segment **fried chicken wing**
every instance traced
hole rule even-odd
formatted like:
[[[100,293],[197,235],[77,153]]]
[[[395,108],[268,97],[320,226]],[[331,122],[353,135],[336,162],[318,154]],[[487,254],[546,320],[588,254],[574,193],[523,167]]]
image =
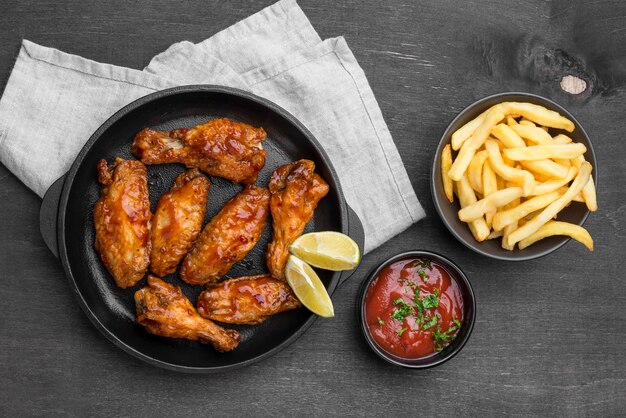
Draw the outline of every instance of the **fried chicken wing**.
[[[300,303],[286,282],[271,278],[269,275],[256,275],[229,279],[210,286],[199,295],[197,306],[198,313],[205,318],[231,324],[244,324],[253,325],[258,324],[275,314],[300,307]]]
[[[237,347],[240,335],[237,331],[225,329],[207,319],[200,317],[191,303],[183,294],[180,288],[167,283],[157,277],[149,275],[147,282],[148,286],[137,291],[134,296],[136,307],[137,322],[146,328],[149,333],[159,336],[173,338],[182,338],[212,344],[218,351],[230,351]]]
[[[206,204],[210,187],[210,180],[197,169],[193,169],[181,174],[177,177],[171,190],[161,196],[156,208],[152,222],[152,249],[150,255],[150,268],[152,272],[161,277],[175,272],[177,265],[192,246],[201,231],[206,209]]]
[[[271,276],[277,279],[284,279],[284,270],[289,254],[288,249],[292,242],[302,234],[306,225],[312,218],[318,203],[329,191],[329,187],[325,181],[314,172],[315,164],[309,160],[300,160],[283,166],[275,170],[270,179],[269,188],[271,194],[270,206],[273,222],[273,236],[266,254],[266,260]]]
[[[245,187],[241,192],[228,201],[218,214],[207,224],[192,249],[184,258],[180,272],[180,277],[189,284],[205,284],[217,281],[231,268],[233,264],[243,259],[254,246],[258,240],[267,221],[269,201],[270,199],[268,190],[259,186],[251,185]]]
[[[261,143],[266,137],[266,132],[261,128],[255,128],[246,124],[223,118],[209,121],[190,129],[178,129],[169,133],[145,128],[135,136],[132,147],[133,154],[146,164],[183,163],[189,168],[198,168],[210,176],[222,177],[243,184],[251,184],[255,182],[259,172],[265,164],[266,153],[263,149]]]
[[[122,288],[127,288],[135,285],[144,276],[148,269],[151,244],[150,239],[150,228],[151,216],[147,180],[147,171],[145,165],[139,161],[117,158],[110,168],[104,159],[99,162],[97,166],[99,182],[104,186],[101,191],[101,196],[94,207],[95,241],[94,245],[105,266],[112,275],[117,285]]]

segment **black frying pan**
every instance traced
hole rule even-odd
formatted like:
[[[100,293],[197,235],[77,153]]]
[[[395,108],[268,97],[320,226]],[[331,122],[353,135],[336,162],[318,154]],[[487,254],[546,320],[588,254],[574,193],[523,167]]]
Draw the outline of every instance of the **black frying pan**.
[[[224,117],[264,128],[268,134],[264,144],[267,154],[266,163],[256,183],[266,186],[273,170],[286,163],[305,158],[315,161],[316,171],[330,184],[330,192],[320,203],[306,231],[335,230],[351,236],[363,248],[364,239],[362,226],[357,216],[346,204],[337,175],[327,155],[309,131],[285,110],[267,100],[237,89],[204,85],[172,88],[143,97],[118,111],[95,132],[78,155],[68,173],[51,186],[43,200],[40,217],[41,231],[45,242],[62,263],[71,287],[88,318],[106,337],[123,350],[149,363],[170,369],[191,372],[208,372],[244,366],[274,354],[294,341],[306,331],[317,317],[304,308],[282,313],[257,326],[229,326],[240,330],[242,339],[238,348],[228,353],[219,353],[210,346],[191,341],[170,339],[150,335],[135,322],[134,292],[143,285],[144,280],[132,289],[118,289],[93,248],[94,237],[93,208],[99,196],[100,186],[97,181],[96,164],[102,157],[111,162],[115,157],[132,158],[130,149],[133,136],[145,126],[165,131],[181,127],[191,127],[210,119]],[[152,211],[161,194],[170,189],[175,177],[185,169],[181,164],[148,166],[148,178]],[[269,222],[260,240],[247,257],[232,268],[227,276],[234,277],[266,272],[264,256],[271,233],[271,223]],[[220,210],[227,200],[241,190],[241,186],[223,179],[211,178],[212,185],[207,205],[206,222]],[[337,286],[351,274],[317,270],[330,295]],[[181,287],[194,305],[201,287],[184,284],[175,273],[164,280]]]

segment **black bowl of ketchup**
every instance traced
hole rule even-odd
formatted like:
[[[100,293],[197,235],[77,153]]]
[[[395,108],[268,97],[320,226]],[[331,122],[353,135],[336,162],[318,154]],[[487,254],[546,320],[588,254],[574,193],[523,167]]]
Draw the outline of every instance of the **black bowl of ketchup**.
[[[411,368],[427,368],[441,364],[455,356],[467,342],[474,326],[476,308],[474,293],[466,276],[456,265],[446,258],[433,252],[416,250],[399,254],[390,258],[373,270],[362,285],[357,306],[363,335],[374,352],[385,360],[395,365]]]

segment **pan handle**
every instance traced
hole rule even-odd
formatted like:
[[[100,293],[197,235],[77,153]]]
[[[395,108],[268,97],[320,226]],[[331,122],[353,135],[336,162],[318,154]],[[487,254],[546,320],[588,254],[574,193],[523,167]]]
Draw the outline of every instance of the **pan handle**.
[[[364,250],[365,236],[363,226],[358,216],[351,207],[347,204],[348,214],[348,235],[357,243],[362,255]],[[338,286],[340,286],[351,277],[356,270],[356,267],[355,269],[342,272],[341,277],[340,275]]]
[[[55,257],[59,257],[57,237],[57,228],[58,208],[61,194],[66,176],[67,175],[63,175],[50,186],[44,195],[40,211],[40,232],[47,247],[48,247]]]

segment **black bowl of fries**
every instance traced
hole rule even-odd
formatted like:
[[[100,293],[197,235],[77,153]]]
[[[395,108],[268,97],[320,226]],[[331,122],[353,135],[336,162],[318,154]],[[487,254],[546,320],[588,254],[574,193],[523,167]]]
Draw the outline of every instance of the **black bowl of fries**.
[[[436,150],[431,173],[431,192],[436,209],[447,228],[465,246],[483,255],[500,260],[515,261],[529,260],[546,255],[556,250],[573,238],[593,252],[593,241],[589,232],[581,227],[591,212],[597,210],[596,190],[597,180],[597,163],[589,136],[573,115],[560,105],[546,98],[529,93],[511,92],[497,94],[481,99],[464,109],[447,127]]]

